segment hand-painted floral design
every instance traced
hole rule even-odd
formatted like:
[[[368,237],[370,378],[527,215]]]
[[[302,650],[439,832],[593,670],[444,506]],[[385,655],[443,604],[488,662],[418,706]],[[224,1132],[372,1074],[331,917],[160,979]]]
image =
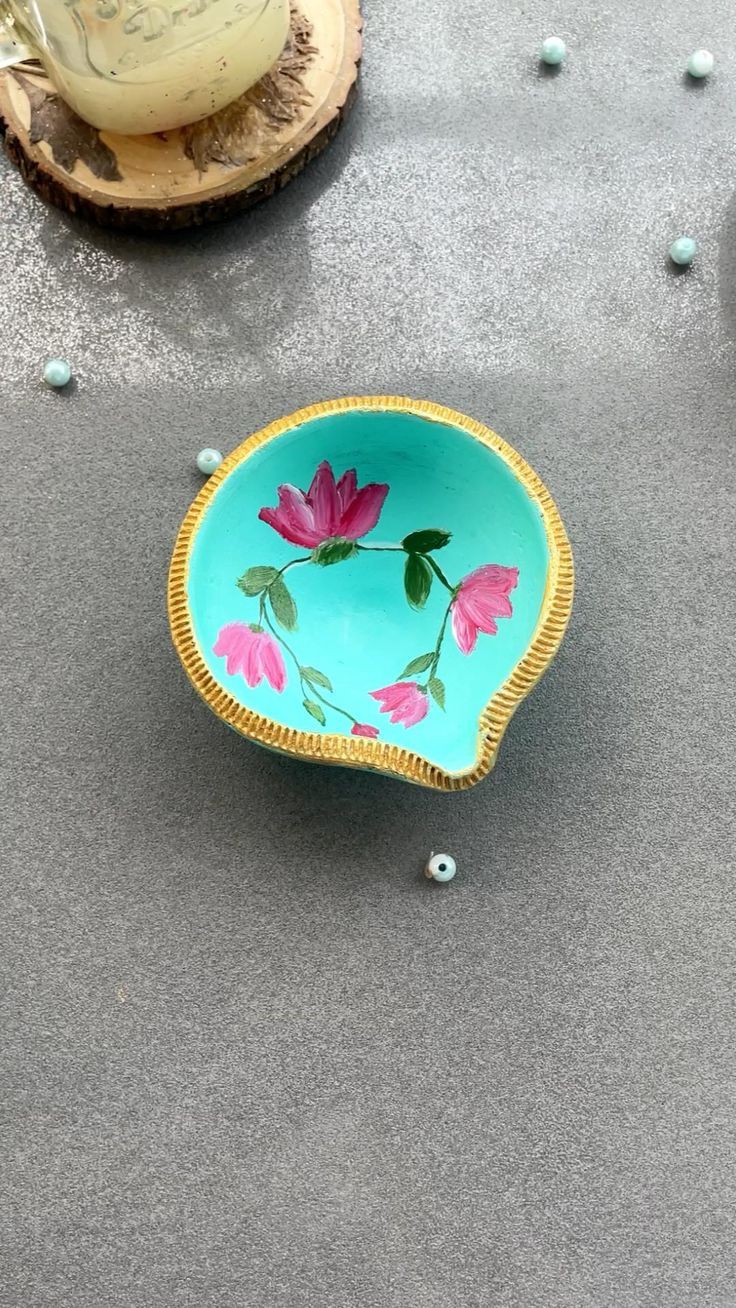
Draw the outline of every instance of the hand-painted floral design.
[[[351,730],[351,735],[374,739],[380,735],[378,728],[371,725],[357,722],[353,726]]]
[[[495,565],[485,565],[468,574],[461,582],[451,606],[453,636],[462,653],[468,655],[475,649],[478,632],[495,635],[498,630],[495,618],[508,618],[512,616],[512,608],[508,595],[516,587],[518,580],[518,568]]]
[[[230,675],[242,674],[247,684],[253,689],[265,678],[275,691],[280,693],[284,690],[287,678],[283,656],[275,639],[260,627],[239,622],[233,622],[221,627],[214,649],[215,655],[226,657],[226,672]]]
[[[427,693],[415,682],[398,682],[369,693],[372,697],[381,703],[381,712],[390,714],[391,724],[402,723],[406,728],[415,725],[427,715],[429,704]]]
[[[307,493],[289,484],[281,484],[277,490],[279,504],[277,508],[262,507],[258,516],[291,543],[312,549],[329,540],[337,539],[355,542],[376,527],[389,487],[385,484],[371,483],[358,490],[356,470],[345,471],[336,483],[330,463],[325,460],[319,465]]]
[[[428,716],[431,700],[444,711],[447,691],[437,672],[449,624],[459,651],[468,656],[475,650],[478,634],[497,635],[497,619],[513,616],[509,595],[518,583],[518,568],[486,563],[452,584],[434,555],[449,544],[452,535],[442,528],[415,529],[396,544],[358,543],[377,525],[389,488],[385,483],[370,483],[358,489],[356,471],[348,470],[336,480],[330,463],[320,462],[307,492],[286,483],[278,486],[278,508],[263,507],[257,516],[292,544],[310,551],[306,557],[294,558],[279,568],[271,565],[251,565],[236,583],[245,597],[259,602],[256,623],[231,622],[220,630],[213,653],[225,657],[228,674],[240,673],[252,688],[265,678],[279,694],[286,685],[285,655],[294,668],[303,697],[303,708],[321,726],[327,726],[326,710],[348,720],[352,737],[378,739],[380,728],[360,720],[332,699],[333,686],[327,674],[302,662],[283,633],[297,630],[298,608],[284,577],[294,567],[314,565],[324,568],[372,551],[391,551],[404,557],[404,592],[411,609],[424,609],[436,582],[447,594],[434,649],[413,658],[393,683],[368,692],[392,722],[410,729]]]

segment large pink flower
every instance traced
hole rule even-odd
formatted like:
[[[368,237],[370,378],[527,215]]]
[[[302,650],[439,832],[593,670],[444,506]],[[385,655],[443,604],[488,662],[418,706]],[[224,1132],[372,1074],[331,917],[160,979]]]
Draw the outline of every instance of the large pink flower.
[[[381,713],[390,713],[390,721],[395,724],[401,722],[406,727],[415,725],[425,717],[429,708],[427,694],[423,692],[415,681],[394,683],[370,693],[373,698],[381,702]]]
[[[357,540],[375,527],[388,491],[388,485],[371,483],[358,490],[355,470],[346,471],[336,483],[329,461],[323,461],[318,468],[307,493],[288,483],[278,486],[278,508],[262,507],[258,516],[291,543],[313,549],[326,540],[336,537]]]
[[[262,629],[239,622],[233,622],[221,627],[214,648],[214,654],[226,657],[226,670],[229,676],[241,673],[249,686],[254,688],[265,677],[275,691],[282,692],[286,684],[286,671],[282,654],[279,646],[272,636]]]
[[[474,650],[479,632],[491,635],[497,633],[498,628],[494,618],[512,617],[512,607],[507,595],[518,583],[518,569],[495,565],[485,565],[468,574],[462,581],[455,599],[452,603],[452,631],[457,644],[462,653],[469,654]]]

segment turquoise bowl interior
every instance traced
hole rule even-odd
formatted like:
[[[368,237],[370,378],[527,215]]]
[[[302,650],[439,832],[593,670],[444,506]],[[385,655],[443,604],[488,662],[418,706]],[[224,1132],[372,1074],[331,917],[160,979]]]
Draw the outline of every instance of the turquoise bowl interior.
[[[241,729],[268,744],[263,732],[249,730],[248,722],[279,724],[289,753],[379,768],[418,780],[401,756],[407,753],[427,764],[434,782],[478,774],[488,727],[487,708],[529,651],[549,601],[553,541],[542,501],[502,453],[455,422],[405,408],[353,407],[311,415],[262,442],[236,450],[206,489],[206,500],[189,531],[184,604],[201,675],[195,679],[214,708],[218,697],[231,711],[221,714],[234,723],[233,705],[247,710]],[[316,510],[296,494],[285,519],[308,544],[289,540],[258,514],[277,505],[279,486],[309,490],[317,470],[325,461],[342,491],[342,501],[323,469]],[[362,509],[341,477],[354,468],[359,489],[375,483],[389,490],[369,492]],[[290,599],[269,590],[246,594],[285,567],[281,578]],[[403,671],[436,651],[445,624],[437,662],[412,674]],[[499,570],[472,579],[457,593],[463,580],[490,564]],[[464,633],[455,633],[454,613],[459,605],[465,620]],[[380,711],[396,683],[414,688],[395,691],[388,711]],[[320,548],[313,543],[320,534],[342,543]],[[319,736],[330,737],[331,750],[319,751]],[[344,500],[349,511],[335,526]]]

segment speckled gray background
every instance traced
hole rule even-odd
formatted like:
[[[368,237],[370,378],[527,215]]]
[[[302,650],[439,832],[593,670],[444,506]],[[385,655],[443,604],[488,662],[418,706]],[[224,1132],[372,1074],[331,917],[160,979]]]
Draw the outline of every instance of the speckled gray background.
[[[733,1308],[736,1303],[736,888],[734,884],[734,447],[736,291],[736,20],[730,0],[586,4],[585,0],[370,0],[362,98],[339,144],[270,206],[223,228],[160,243],[107,236],[48,211],[2,163],[2,433],[3,831],[2,1308]],[[203,443],[229,448],[256,426],[312,399],[371,390],[408,392],[446,402],[489,422],[519,447],[554,490],[575,545],[580,588],[564,653],[514,721],[493,778],[466,795],[440,796],[363,774],[311,769],[258,751],[227,731],[192,694],[169,645],[163,600],[168,557],[178,523],[198,484],[192,457]],[[568,38],[572,58],[559,77],[539,77],[531,53],[550,30]],[[44,356],[68,354],[79,382],[70,396],[46,393],[36,382]],[[419,871],[430,848],[452,851],[461,870],[451,887],[428,887]],[[697,43],[714,49],[718,73],[706,87],[685,86],[680,68]],[[675,276],[664,259],[669,240],[687,230],[703,247],[692,273]]]

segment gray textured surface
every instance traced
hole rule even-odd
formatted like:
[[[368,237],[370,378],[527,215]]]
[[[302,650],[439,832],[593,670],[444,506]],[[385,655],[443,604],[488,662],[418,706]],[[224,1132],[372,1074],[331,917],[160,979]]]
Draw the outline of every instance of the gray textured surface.
[[[235,225],[166,243],[118,239],[79,227],[43,207],[3,163],[2,437],[3,807],[3,1138],[0,1303],[7,1308],[731,1308],[736,1304],[734,749],[734,359],[736,256],[736,26],[730,1],[604,4],[459,0],[372,0],[362,100],[341,142],[277,201]],[[446,798],[357,773],[310,769],[251,748],[226,730],[191,693],[167,641],[163,587],[173,534],[198,482],[191,459],[203,443],[229,448],[252,428],[298,405],[341,392],[403,391],[444,401],[490,422],[524,452],[556,494],[577,550],[579,598],[563,656],[512,724],[496,773],[474,792]],[[545,33],[567,36],[573,55],[562,75],[540,78],[529,56]],[[70,356],[79,384],[69,397],[44,393],[36,381],[45,354]],[[717,75],[707,87],[685,87],[679,74],[688,51],[701,42],[716,51]],[[427,887],[418,872],[429,848],[452,851],[461,873],[446,889]],[[699,237],[703,253],[690,275],[672,275],[663,252],[681,230]]]

